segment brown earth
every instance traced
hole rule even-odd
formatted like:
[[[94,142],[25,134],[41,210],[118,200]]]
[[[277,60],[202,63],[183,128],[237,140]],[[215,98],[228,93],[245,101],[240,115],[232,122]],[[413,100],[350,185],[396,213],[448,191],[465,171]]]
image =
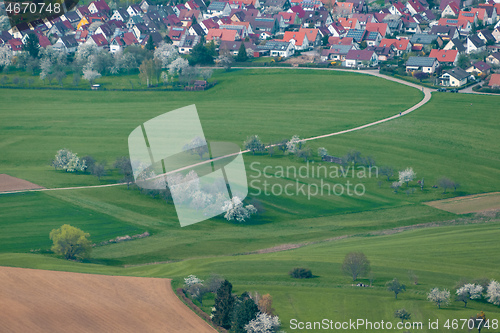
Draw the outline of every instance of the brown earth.
[[[169,279],[111,276],[51,271],[6,267],[0,267],[0,332],[124,332],[212,333],[217,332],[187,307],[174,293]]]
[[[25,180],[10,176],[6,174],[0,174],[0,192],[15,191],[24,190],[39,189],[44,188],[38,185],[37,185]]]
[[[432,207],[457,214],[463,214],[488,211],[493,210],[500,210],[500,192],[493,192],[489,193],[485,193],[452,198],[428,202],[424,203]]]

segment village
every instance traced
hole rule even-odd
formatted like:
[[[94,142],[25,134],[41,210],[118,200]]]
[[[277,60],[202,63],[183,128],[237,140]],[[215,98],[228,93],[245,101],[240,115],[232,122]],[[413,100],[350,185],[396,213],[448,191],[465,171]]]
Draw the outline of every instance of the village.
[[[248,54],[243,58],[254,61],[272,56],[271,63],[283,62],[297,66],[304,63],[351,68],[379,68],[387,74],[392,73],[410,77],[435,86],[462,87],[483,80],[491,89],[500,86],[500,74],[494,72],[500,67],[500,2],[473,3],[456,0],[443,0],[438,4],[425,0],[410,0],[406,3],[400,2],[355,0],[351,2],[339,2],[332,0],[240,0],[216,1],[192,0],[174,5],[155,5],[149,0],[112,10],[106,0],[100,0],[79,6],[59,17],[18,24],[7,31],[0,31],[0,46],[5,45],[15,53],[21,52],[29,34],[37,34],[40,48],[50,47],[68,54],[75,53],[80,44],[89,44],[113,53],[120,52],[133,45],[145,46],[149,41],[156,48],[162,43],[173,44],[181,55],[188,55],[198,43],[215,43],[217,52],[237,56],[242,48]]]

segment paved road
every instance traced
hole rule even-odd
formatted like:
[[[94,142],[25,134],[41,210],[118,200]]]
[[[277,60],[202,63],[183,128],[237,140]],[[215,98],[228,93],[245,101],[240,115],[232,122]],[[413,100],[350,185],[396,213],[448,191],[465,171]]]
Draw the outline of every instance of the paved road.
[[[321,135],[304,139],[305,142],[347,133],[359,130],[383,123],[398,118],[416,110],[425,104],[431,99],[433,90],[419,85],[379,73],[378,70],[359,70],[337,69],[327,68],[315,69],[300,67],[283,67],[287,69],[314,70],[343,71],[374,76],[398,83],[421,90],[424,94],[424,98],[420,102],[396,115],[350,129]],[[0,194],[7,194],[27,192],[54,191],[59,190],[85,189],[94,188],[100,188],[125,185],[127,183],[117,183],[113,184],[88,186],[57,188],[47,188],[1,192]],[[169,174],[192,168],[197,166],[238,155],[239,152],[227,155],[217,158],[211,160],[203,161],[199,163],[175,170],[163,175],[159,175],[154,178],[162,177]],[[236,67],[234,68],[249,69],[269,69],[269,67]],[[250,152],[249,150],[245,150],[240,153],[246,153]]]

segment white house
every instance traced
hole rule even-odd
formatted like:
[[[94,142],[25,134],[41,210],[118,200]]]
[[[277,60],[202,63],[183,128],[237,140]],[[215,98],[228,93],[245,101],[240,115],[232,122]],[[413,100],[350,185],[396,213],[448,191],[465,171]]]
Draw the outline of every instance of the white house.
[[[346,67],[351,67],[355,68],[359,67],[378,66],[378,57],[374,51],[366,50],[357,50],[353,49],[349,51],[345,57],[345,60],[343,64]]]

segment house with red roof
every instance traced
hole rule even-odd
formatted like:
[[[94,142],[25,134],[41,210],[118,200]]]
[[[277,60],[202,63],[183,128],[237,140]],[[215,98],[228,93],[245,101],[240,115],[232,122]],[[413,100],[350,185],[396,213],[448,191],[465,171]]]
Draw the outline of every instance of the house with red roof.
[[[328,41],[328,45],[330,46],[339,45],[353,45],[354,43],[354,39],[351,37],[329,37]]]
[[[390,6],[392,7],[389,7],[389,12],[393,15],[398,15],[403,16],[408,10],[404,4],[400,2],[395,2],[395,3]]]
[[[342,17],[350,17],[353,13],[354,4],[351,2],[337,2],[335,7],[334,10],[336,14]]]
[[[404,53],[412,51],[411,50],[412,46],[409,39],[387,39],[385,38],[380,41],[379,46],[380,47],[393,47],[395,50],[397,56],[399,56]]]
[[[427,9],[417,0],[409,0],[406,4],[406,8],[407,8],[410,14],[415,15],[423,12]]]
[[[346,31],[353,29],[361,29],[361,26],[356,18],[344,18],[342,17],[338,19],[338,24],[339,22]]]
[[[128,46],[137,44],[139,43],[133,33],[129,32],[127,32],[120,36],[115,37],[110,44],[110,52],[114,53],[119,51]]]
[[[100,0],[96,1],[92,1],[88,6],[88,9],[92,15],[99,12],[107,14],[106,15],[110,13],[110,8],[106,2],[105,0]]]
[[[500,88],[500,74],[492,74],[489,81],[488,86],[494,88]]]
[[[108,48],[109,46],[109,44],[105,36],[101,34],[95,34],[89,37],[86,43],[93,45],[94,45],[99,48]]]
[[[341,37],[345,36],[346,32],[346,29],[338,22],[333,22],[333,23],[327,26],[327,29],[332,36],[337,37]]]
[[[302,26],[299,30],[299,32],[304,32],[306,35],[309,42],[310,46],[319,46],[321,43],[321,34],[319,33],[319,29],[313,28],[302,28]]]
[[[23,44],[21,39],[17,38],[14,38],[9,40],[8,39],[7,43],[14,54],[19,53],[23,51]]]
[[[445,26],[454,26],[458,28],[461,34],[466,35],[470,32],[472,28],[472,24],[467,20],[463,19],[458,19],[442,18],[438,20],[438,25]]]
[[[444,17],[458,17],[460,10],[459,5],[455,2],[450,2],[444,9],[442,12],[441,16]]]
[[[436,58],[440,65],[456,66],[459,54],[458,50],[450,50],[432,49],[429,55],[429,57]]]
[[[457,8],[458,6],[459,10],[461,6],[461,0],[441,0],[439,5],[440,7],[439,9],[442,11],[444,11],[447,6],[451,3],[454,3]],[[443,14],[442,16],[444,16]],[[457,14],[458,16],[458,13]]]
[[[213,40],[218,42],[219,41],[234,41],[239,40],[241,39],[237,31],[238,30],[220,29],[210,29],[206,37],[206,41],[211,41]]]
[[[458,17],[459,20],[464,20],[468,21],[471,25],[477,25],[478,23],[478,17],[477,13],[471,10],[472,11],[467,11],[461,10]]]
[[[389,28],[387,23],[367,23],[366,25],[366,29],[367,31],[372,32],[376,31],[380,33],[382,37],[385,37],[387,35],[391,34],[391,32]]]
[[[309,42],[305,32],[303,30],[302,32],[286,31],[283,37],[283,41],[290,42],[294,45],[296,50],[305,50],[309,49]]]

